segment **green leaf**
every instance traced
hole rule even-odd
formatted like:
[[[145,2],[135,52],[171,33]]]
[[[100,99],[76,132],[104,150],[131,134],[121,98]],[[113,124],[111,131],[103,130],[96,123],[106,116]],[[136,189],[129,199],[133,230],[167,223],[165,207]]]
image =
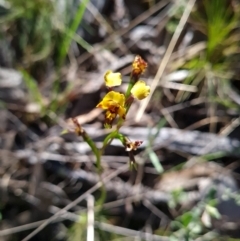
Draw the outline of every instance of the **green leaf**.
[[[201,233],[202,231],[202,226],[200,222],[201,221],[197,222],[191,222],[189,226],[190,232],[190,233],[197,234]]]
[[[205,206],[207,213],[210,213],[208,214],[214,218],[219,219],[221,218],[221,214],[219,212],[217,208],[209,205],[206,205],[206,208]]]
[[[149,149],[148,152],[149,157],[153,165],[158,173],[163,173],[164,170],[160,162],[158,157],[155,152],[151,149]]]
[[[156,127],[156,129],[155,133],[152,133],[151,129],[149,129],[148,138],[148,142],[146,150],[146,152],[148,155],[153,165],[158,173],[163,173],[164,170],[159,159],[159,158],[153,150],[152,147],[154,141],[158,135],[161,128],[166,125],[166,120],[165,118],[161,118]]]
[[[192,214],[189,212],[184,213],[181,217],[181,221],[184,227],[188,227],[188,225],[189,225],[193,218]]]

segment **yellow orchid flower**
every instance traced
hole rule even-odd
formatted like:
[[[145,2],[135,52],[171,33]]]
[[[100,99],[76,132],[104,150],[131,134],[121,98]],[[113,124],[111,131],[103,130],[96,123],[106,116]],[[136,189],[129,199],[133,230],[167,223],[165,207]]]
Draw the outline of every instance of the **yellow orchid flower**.
[[[105,74],[104,76],[105,84],[107,87],[112,87],[121,85],[122,82],[121,73],[117,72],[118,73],[114,73],[110,70],[108,70]]]
[[[107,93],[103,99],[97,106],[97,107],[107,110],[105,116],[105,124],[108,124],[106,125],[111,126],[112,123],[118,114],[121,118],[125,119],[126,111],[125,106],[124,108],[125,102],[125,96],[119,92],[111,91]]]
[[[139,100],[141,100],[145,98],[149,95],[150,91],[150,86],[146,85],[146,83],[144,81],[140,80],[136,82],[136,83],[131,90],[131,93],[133,97]]]

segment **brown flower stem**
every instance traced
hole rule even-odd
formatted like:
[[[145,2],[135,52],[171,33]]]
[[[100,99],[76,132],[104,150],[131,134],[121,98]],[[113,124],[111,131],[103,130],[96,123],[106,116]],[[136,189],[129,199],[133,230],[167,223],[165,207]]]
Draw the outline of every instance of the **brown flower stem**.
[[[133,167],[136,171],[137,170],[137,166],[133,152],[134,151],[130,151],[129,153],[128,151],[129,157],[129,166],[130,170],[133,170]]]

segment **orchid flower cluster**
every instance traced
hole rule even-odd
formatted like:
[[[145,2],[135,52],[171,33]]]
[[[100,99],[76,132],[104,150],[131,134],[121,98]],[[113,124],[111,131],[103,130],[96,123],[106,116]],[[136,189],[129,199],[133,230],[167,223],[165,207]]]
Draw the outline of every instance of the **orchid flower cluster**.
[[[150,92],[150,87],[143,81],[139,79],[140,75],[146,70],[147,64],[140,56],[136,56],[135,60],[133,62],[132,66],[132,70],[129,84],[128,89],[125,94],[125,95],[121,93],[111,90],[115,87],[121,85],[122,81],[121,73],[113,73],[111,70],[107,71],[104,77],[106,87],[110,90],[109,91],[102,100],[97,106],[98,107],[106,110],[105,119],[105,127],[111,127],[113,122],[117,116],[117,115],[124,120],[129,109],[134,99],[142,100],[148,96]]]
[[[136,141],[132,142],[129,138],[119,133],[119,129],[123,124],[126,118],[128,112],[134,100],[141,100],[145,98],[149,95],[150,91],[150,87],[142,80],[140,80],[140,76],[143,74],[147,67],[147,63],[139,56],[136,56],[132,64],[132,69],[129,82],[128,87],[125,93],[121,93],[112,89],[122,84],[122,78],[121,73],[115,73],[109,70],[105,73],[104,78],[106,87],[108,91],[107,93],[96,107],[100,108],[105,110],[105,117],[104,126],[107,128],[112,128],[114,120],[117,120],[117,124],[115,129],[107,135],[103,142],[103,145],[101,149],[98,149],[95,144],[92,140],[80,125],[75,117],[73,121],[75,128],[75,133],[83,137],[84,141],[87,142],[96,156],[97,160],[97,166],[99,171],[101,168],[100,159],[107,145],[109,145],[113,139],[119,139],[122,143],[129,154],[130,160],[130,164],[135,164],[134,156],[132,152],[136,150],[142,143],[142,141]]]

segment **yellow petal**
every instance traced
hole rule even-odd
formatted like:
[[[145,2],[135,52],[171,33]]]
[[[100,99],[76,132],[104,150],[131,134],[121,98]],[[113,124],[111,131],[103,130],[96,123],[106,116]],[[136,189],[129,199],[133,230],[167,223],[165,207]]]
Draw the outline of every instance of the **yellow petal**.
[[[104,125],[105,128],[111,128],[112,126],[112,124],[117,115],[118,114],[112,113],[108,110],[107,110],[105,114],[105,118]]]
[[[133,97],[139,100],[141,100],[145,98],[149,95],[150,91],[150,87],[147,85],[146,84],[144,81],[140,80],[137,82],[136,83],[131,90],[131,95],[132,93]]]
[[[107,109],[109,108],[106,106],[106,102],[102,100],[96,107],[98,108]]]
[[[119,106],[124,106],[125,102],[125,96],[122,94],[118,92],[112,91],[111,91],[107,93],[103,99],[96,107],[98,107],[104,109],[109,109],[110,107]]]
[[[112,87],[121,85],[122,82],[121,73],[113,73],[113,72],[109,70],[105,73],[104,77],[105,81],[105,85],[108,87]]]
[[[108,110],[107,110],[105,114],[105,120],[104,124],[107,126],[111,127],[113,122],[116,117],[117,114],[115,113],[113,113]]]
[[[120,106],[118,110],[118,114],[121,118],[125,119],[126,113],[126,109],[124,107]]]
[[[111,92],[108,92],[104,98],[104,99],[108,100],[112,100],[113,101],[117,104],[121,106],[124,106],[125,102],[125,96],[122,94],[118,92],[113,91],[109,91]]]
[[[118,92],[112,91],[111,91],[107,93],[103,100],[110,101],[110,100],[113,101],[122,106],[125,104],[125,96],[122,94]]]

